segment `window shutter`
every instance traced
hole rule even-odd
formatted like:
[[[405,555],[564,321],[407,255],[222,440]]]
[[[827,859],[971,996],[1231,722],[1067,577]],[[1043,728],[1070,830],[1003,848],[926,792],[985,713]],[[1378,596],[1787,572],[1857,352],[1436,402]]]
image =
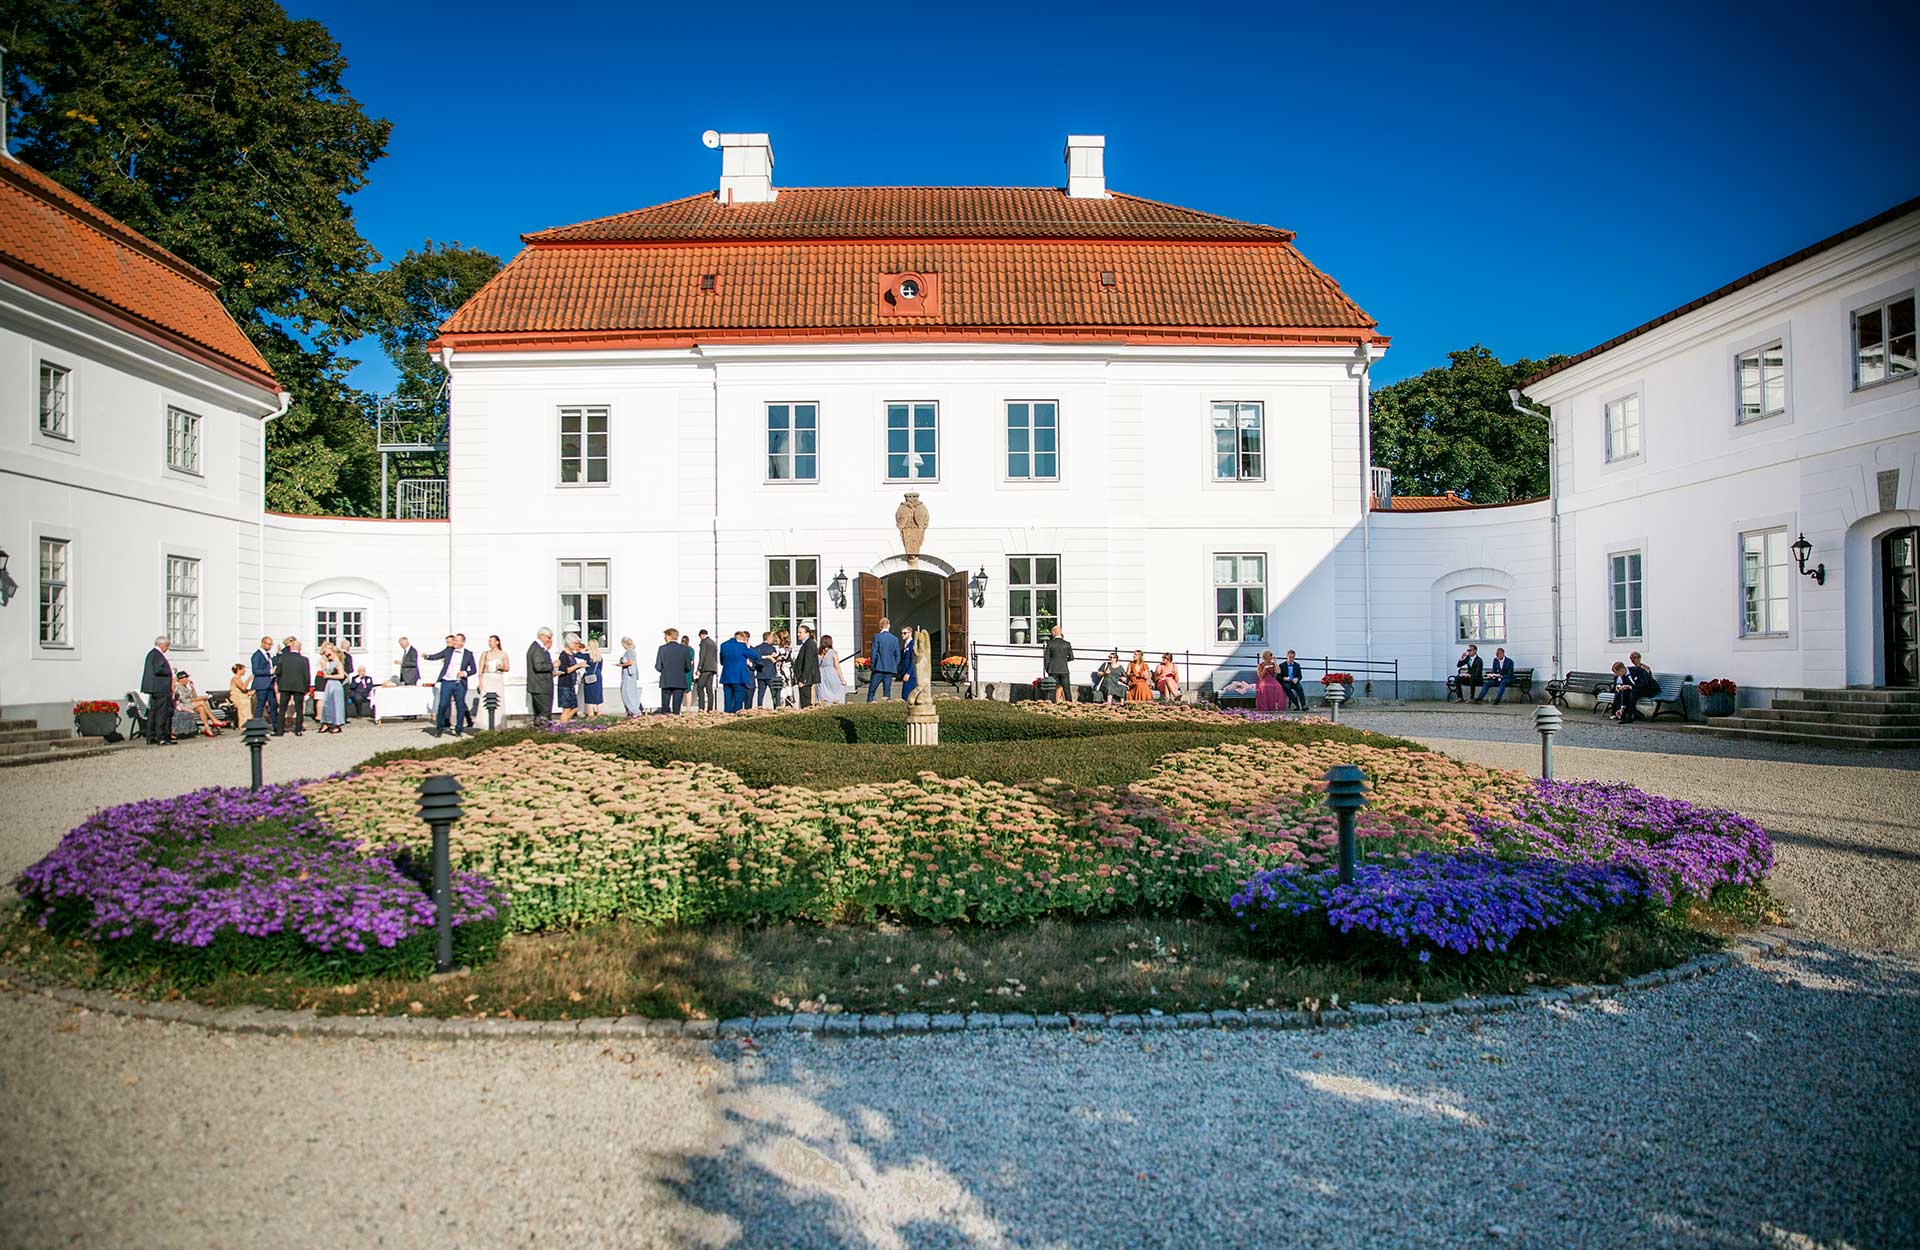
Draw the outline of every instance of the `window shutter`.
[[[878,577],[864,572],[858,575],[856,588],[858,631],[858,646],[855,655],[869,655],[873,638],[879,632],[879,623],[884,611],[882,586]]]
[[[947,577],[944,651],[946,655],[968,656],[968,573],[962,568]],[[936,669],[945,655],[933,657]]]

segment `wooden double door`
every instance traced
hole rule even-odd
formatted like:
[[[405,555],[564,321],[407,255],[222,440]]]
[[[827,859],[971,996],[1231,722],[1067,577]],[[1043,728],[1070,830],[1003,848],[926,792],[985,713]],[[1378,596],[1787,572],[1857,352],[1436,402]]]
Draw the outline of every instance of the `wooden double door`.
[[[1889,687],[1920,687],[1920,528],[1910,527],[1883,535],[1880,540],[1882,625],[1884,682]]]
[[[904,623],[927,629],[935,642],[934,669],[948,655],[967,656],[969,611],[968,574],[963,570],[944,576],[933,570],[922,572],[898,572],[883,578],[867,573],[860,574],[856,585],[859,655],[870,655],[873,638],[883,617],[891,617],[891,628],[896,631]],[[920,593],[908,594],[910,587]]]

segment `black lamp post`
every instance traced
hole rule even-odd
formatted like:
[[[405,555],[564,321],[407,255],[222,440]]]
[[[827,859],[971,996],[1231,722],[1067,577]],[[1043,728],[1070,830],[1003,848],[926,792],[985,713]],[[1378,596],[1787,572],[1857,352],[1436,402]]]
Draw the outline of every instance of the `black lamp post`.
[[[1812,546],[1802,531],[1790,548],[1800,572],[1814,579],[1817,585],[1824,585],[1826,578],[1824,561],[1812,570],[1808,570],[1806,563],[1812,551]]]
[[[488,727],[490,732],[496,728],[497,720],[497,713],[500,701],[500,695],[494,691],[489,691],[483,697],[483,703],[488,715]]]
[[[426,778],[421,784],[419,792],[419,807],[421,818],[430,825],[432,833],[432,888],[436,914],[436,973],[444,974],[453,971],[452,948],[452,911],[450,881],[450,827],[462,814],[459,797],[463,788],[452,776],[442,774]]]
[[[968,588],[972,605],[977,608],[983,606],[988,582],[988,577],[983,566],[968,583]]]
[[[258,791],[263,787],[263,770],[262,751],[270,732],[270,724],[265,718],[255,717],[248,720],[242,729],[242,739],[250,754],[251,772],[251,790]]]
[[[1335,813],[1339,822],[1338,843],[1338,882],[1343,885],[1352,883],[1357,857],[1357,841],[1355,831],[1357,814],[1367,804],[1364,772],[1356,765],[1335,765],[1324,775],[1328,785],[1327,804]]]
[[[828,585],[828,591],[831,602],[835,608],[844,608],[847,603],[848,579],[845,571],[842,567]]]

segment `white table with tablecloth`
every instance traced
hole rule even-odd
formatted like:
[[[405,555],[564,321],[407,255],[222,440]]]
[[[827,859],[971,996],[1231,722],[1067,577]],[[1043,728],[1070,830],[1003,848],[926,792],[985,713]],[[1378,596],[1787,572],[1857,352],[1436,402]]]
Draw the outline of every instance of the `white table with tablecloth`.
[[[386,719],[406,717],[433,717],[435,710],[434,701],[435,691],[433,687],[420,685],[376,686],[372,691],[373,717],[376,724]]]

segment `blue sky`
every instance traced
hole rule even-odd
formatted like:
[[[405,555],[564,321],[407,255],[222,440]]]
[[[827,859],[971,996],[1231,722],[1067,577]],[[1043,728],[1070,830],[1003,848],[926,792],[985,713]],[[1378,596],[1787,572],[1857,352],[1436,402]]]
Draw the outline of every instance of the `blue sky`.
[[[1105,133],[1110,187],[1298,231],[1298,245],[1376,317],[1395,343],[1378,376],[1386,382],[1444,362],[1446,351],[1482,341],[1505,359],[1580,350],[1913,195],[1920,187],[1911,153],[1910,35],[1885,7],[1570,6],[1566,15],[1522,9],[1473,15],[1389,6],[1233,13],[1234,6],[985,7],[678,5],[293,3],[292,13],[325,21],[349,58],[348,86],[369,111],[396,123],[389,151],[354,202],[365,234],[389,257],[432,237],[513,255],[521,232],[644,206],[714,186],[719,158],[698,142],[703,129],[770,132],[778,185],[974,184],[1062,185],[1065,134]],[[355,373],[359,385],[384,390],[389,373],[371,361]]]

